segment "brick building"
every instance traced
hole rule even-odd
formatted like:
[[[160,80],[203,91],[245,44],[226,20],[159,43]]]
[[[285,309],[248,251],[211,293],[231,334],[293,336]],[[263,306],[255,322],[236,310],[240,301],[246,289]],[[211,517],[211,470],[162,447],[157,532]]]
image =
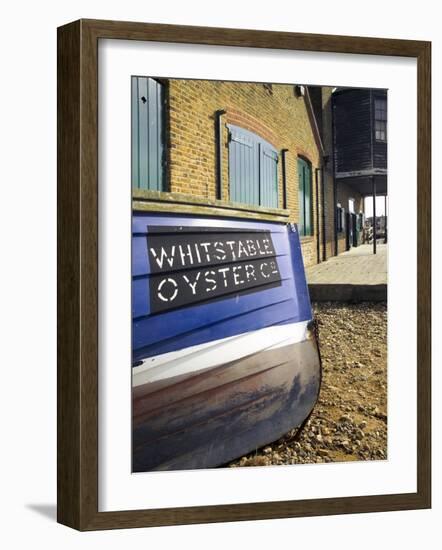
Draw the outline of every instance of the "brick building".
[[[132,77],[132,178],[134,209],[165,211],[298,223],[305,265],[309,266],[342,252],[358,242],[351,237],[362,228],[363,198],[364,194],[353,178],[337,180],[336,174],[341,157],[336,153],[336,89],[329,87],[307,87],[295,85],[192,80],[156,79],[145,77]],[[341,126],[338,130],[340,136],[344,135]]]
[[[132,174],[134,209],[178,209],[182,212],[202,213],[297,223],[301,236],[305,265],[319,262],[324,253],[323,230],[321,219],[323,208],[321,174],[324,150],[307,89],[301,86],[190,80],[156,80],[144,77],[134,77],[132,83],[133,127],[133,157]]]

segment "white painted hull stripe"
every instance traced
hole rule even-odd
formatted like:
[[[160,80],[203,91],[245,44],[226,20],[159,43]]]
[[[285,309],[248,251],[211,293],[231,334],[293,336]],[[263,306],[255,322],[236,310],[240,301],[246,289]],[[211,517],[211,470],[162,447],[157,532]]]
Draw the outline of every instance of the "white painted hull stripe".
[[[258,352],[297,343],[306,339],[308,321],[269,327],[193,346],[180,350],[145,359],[141,365],[133,368],[133,374],[132,383],[134,387],[168,378],[199,371],[207,368],[219,366]]]

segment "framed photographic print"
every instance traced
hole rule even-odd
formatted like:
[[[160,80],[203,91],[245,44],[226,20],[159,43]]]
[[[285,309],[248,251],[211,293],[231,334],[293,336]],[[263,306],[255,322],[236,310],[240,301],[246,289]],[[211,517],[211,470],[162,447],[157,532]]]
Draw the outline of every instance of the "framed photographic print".
[[[430,42],[86,20],[79,20],[58,29],[58,521],[76,529],[87,530],[426,508],[430,507]]]

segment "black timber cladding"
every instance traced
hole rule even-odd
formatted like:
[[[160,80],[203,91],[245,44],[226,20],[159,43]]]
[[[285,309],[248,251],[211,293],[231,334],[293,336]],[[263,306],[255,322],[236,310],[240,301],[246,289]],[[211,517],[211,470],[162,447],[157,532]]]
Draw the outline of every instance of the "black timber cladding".
[[[387,99],[387,90],[356,89],[357,88],[336,91],[333,95],[334,156],[336,175],[352,172],[367,171],[380,168],[387,169],[387,141],[382,142],[375,139],[375,111],[374,104],[375,98]]]

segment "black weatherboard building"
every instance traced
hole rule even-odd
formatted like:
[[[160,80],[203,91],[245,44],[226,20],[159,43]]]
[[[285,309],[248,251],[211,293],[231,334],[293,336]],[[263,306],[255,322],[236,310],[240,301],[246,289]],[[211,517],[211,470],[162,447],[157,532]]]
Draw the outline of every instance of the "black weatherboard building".
[[[376,253],[376,196],[387,196],[387,90],[351,88],[343,89],[338,89],[332,94],[333,126],[333,146],[335,181],[335,197],[340,184],[345,184],[363,197],[373,196],[373,252]],[[347,212],[346,217],[347,237],[347,249],[355,243],[355,238],[359,231],[362,218],[353,213]],[[338,226],[336,227],[335,240],[337,241]]]

